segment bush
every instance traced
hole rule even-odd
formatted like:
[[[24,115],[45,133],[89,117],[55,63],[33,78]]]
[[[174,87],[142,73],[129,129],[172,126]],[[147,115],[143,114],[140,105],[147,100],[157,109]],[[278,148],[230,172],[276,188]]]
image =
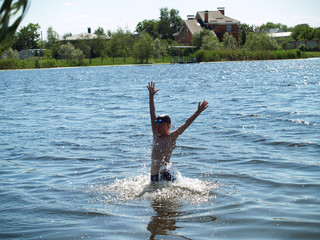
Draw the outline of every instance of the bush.
[[[302,57],[302,55],[301,51],[297,50],[299,51],[296,51],[297,57],[300,58]]]
[[[72,59],[77,60],[79,65],[82,65],[83,64],[83,60],[85,57],[85,56],[82,50],[78,49],[75,49],[72,53]]]
[[[211,34],[209,35],[203,36],[202,41],[201,49],[208,50],[214,50],[221,49],[222,47],[222,43],[220,43],[218,37],[214,36]]]
[[[41,67],[38,59],[36,59],[35,62],[35,68],[40,68]]]
[[[237,48],[237,44],[236,40],[231,34],[227,33],[225,33],[223,37],[223,42],[224,48],[229,49],[235,49]]]
[[[0,60],[0,69],[4,70],[9,69],[17,69],[18,67],[18,60],[12,59],[6,59],[4,60]]]
[[[303,43],[302,45],[300,45],[298,49],[301,51],[306,51],[306,47]]]
[[[202,49],[199,50],[195,52],[195,57],[196,57],[198,62],[203,62],[204,60],[205,62],[204,57],[206,51]]]
[[[42,60],[40,64],[41,68],[54,68],[58,66],[57,63],[58,62],[54,59],[44,59],[46,60]]]
[[[13,59],[18,60],[19,58],[19,54],[17,50],[12,50],[14,49],[10,48],[4,52],[3,55],[3,59]]]
[[[277,49],[277,44],[276,40],[264,33],[249,33],[245,44],[245,48],[252,51],[263,50],[273,50]]]
[[[289,43],[287,42],[283,42],[281,45],[282,49],[284,50],[288,50],[289,48]]]

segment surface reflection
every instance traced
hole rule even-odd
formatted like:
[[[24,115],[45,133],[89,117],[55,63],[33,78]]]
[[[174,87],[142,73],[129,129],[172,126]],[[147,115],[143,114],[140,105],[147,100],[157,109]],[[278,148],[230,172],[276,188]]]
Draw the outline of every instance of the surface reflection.
[[[173,232],[178,228],[179,228],[176,223],[177,223],[177,218],[179,215],[178,209],[182,206],[180,204],[172,200],[164,199],[158,199],[153,201],[151,206],[152,206],[156,213],[156,215],[152,217],[150,222],[147,227],[147,230],[151,232],[151,234],[150,239],[154,239],[158,235],[169,235]]]

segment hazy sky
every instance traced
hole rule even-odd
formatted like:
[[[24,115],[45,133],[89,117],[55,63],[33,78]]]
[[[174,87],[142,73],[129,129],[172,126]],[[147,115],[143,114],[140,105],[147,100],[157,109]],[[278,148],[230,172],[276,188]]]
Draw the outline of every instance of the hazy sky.
[[[55,31],[61,36],[69,32],[76,34],[86,32],[88,27],[92,27],[92,32],[100,26],[107,30],[109,29],[114,31],[118,28],[127,28],[131,31],[134,31],[137,23],[146,19],[158,19],[160,15],[159,8],[164,7],[173,8],[179,10],[179,15],[184,19],[190,14],[195,15],[197,11],[210,10],[217,10],[217,7],[225,7],[225,15],[250,25],[261,25],[269,21],[277,23],[281,23],[291,27],[301,23],[306,23],[313,27],[320,27],[320,0],[306,0],[302,1],[298,0],[197,0],[199,1],[189,0],[31,0],[31,4],[26,16],[20,26],[25,26],[29,23],[39,23],[45,39],[48,27],[52,26]]]

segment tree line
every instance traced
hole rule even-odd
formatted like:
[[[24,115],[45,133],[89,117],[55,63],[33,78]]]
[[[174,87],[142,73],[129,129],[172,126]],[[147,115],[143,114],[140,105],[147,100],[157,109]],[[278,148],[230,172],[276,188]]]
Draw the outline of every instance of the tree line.
[[[7,58],[18,55],[14,52],[29,49],[45,49],[43,55],[47,59],[57,59],[61,58],[81,64],[84,58],[101,58],[101,63],[107,58],[111,58],[122,57],[125,63],[127,57],[134,57],[138,63],[148,62],[150,57],[157,59],[171,54],[171,46],[179,45],[174,40],[172,35],[180,30],[183,22],[177,9],[161,8],[159,19],[145,20],[138,23],[134,33],[126,29],[119,29],[113,32],[111,30],[105,31],[102,26],[95,30],[96,38],[92,39],[86,38],[76,41],[67,41],[66,38],[72,34],[66,34],[61,38],[55,30],[50,26],[47,30],[47,40],[42,42],[40,30],[40,25],[36,23],[31,23],[26,26],[20,28],[11,38],[8,46],[10,50],[6,53]],[[204,29],[201,32],[194,35],[192,44],[203,50],[215,50],[244,48],[252,51],[259,50],[273,50],[278,48],[276,41],[265,33],[265,29],[278,28],[292,32],[291,36],[291,40],[320,39],[320,28],[313,28],[306,24],[300,24],[292,28],[282,24],[269,22],[260,26],[244,24],[240,24],[239,29],[239,39],[234,39],[232,35],[226,33],[223,38],[222,42],[208,30]]]

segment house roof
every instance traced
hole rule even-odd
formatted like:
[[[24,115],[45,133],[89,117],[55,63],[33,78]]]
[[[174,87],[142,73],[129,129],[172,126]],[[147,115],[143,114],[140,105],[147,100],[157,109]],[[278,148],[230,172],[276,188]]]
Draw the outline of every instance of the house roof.
[[[189,29],[193,36],[195,33],[199,33],[201,31],[201,27],[199,23],[198,24],[197,20],[193,19],[187,19],[189,20],[185,20],[185,23],[186,25]]]
[[[81,40],[94,39],[98,37],[98,35],[97,34],[89,33],[79,33],[81,34],[76,34],[71,36],[65,37],[67,38],[62,40],[65,40],[70,41]],[[104,37],[108,39],[110,37],[105,36]]]
[[[185,20],[183,26],[181,27],[179,32],[173,34],[173,36],[177,36],[178,35],[183,31],[184,31],[185,25],[188,28],[192,35],[196,34],[194,33],[199,33],[201,31],[201,27],[197,20],[193,19],[187,19],[189,20]]]
[[[268,35],[274,38],[279,38],[283,37],[288,38],[290,37],[292,32],[278,32],[276,33],[268,33]]]
[[[184,22],[186,24],[181,27],[179,32],[173,34],[173,36],[178,36],[183,30],[184,32],[185,25],[188,28],[192,35],[194,35],[196,33],[200,33],[200,32],[202,29],[200,25],[196,19],[189,19],[184,21]],[[213,31],[209,31],[215,36],[216,36],[215,32]]]
[[[275,28],[271,29],[265,29],[264,32],[269,33],[278,33],[285,32],[285,31],[279,28]]]
[[[223,24],[223,25],[228,24],[239,24],[240,22],[240,21],[233,19],[224,15],[219,11],[208,11],[208,23],[204,22],[205,18],[205,15],[206,11],[198,11],[197,13],[200,17],[204,23],[205,24],[214,24],[218,25]]]

